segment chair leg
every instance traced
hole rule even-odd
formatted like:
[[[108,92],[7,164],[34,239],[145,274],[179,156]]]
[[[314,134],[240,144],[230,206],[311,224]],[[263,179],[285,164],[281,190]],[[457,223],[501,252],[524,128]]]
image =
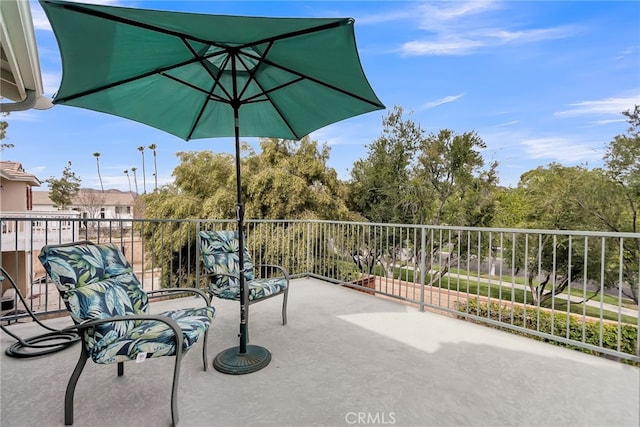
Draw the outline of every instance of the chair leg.
[[[173,380],[171,398],[171,404],[172,426],[177,427],[178,421],[179,419],[177,402],[178,386],[179,379],[180,367],[182,356],[182,349],[176,349],[176,353],[175,360]]]
[[[207,361],[207,341],[208,337],[209,329],[207,329],[204,335],[203,342],[203,360],[204,370],[207,371],[208,364]]]
[[[246,342],[249,343],[249,319],[250,305],[248,302],[246,305],[246,316],[245,314],[246,320],[246,326],[245,330],[246,338]]]
[[[80,357],[72,374],[70,378],[66,389],[65,398],[65,425],[73,425],[74,411],[73,405],[75,389],[77,382],[86,363],[88,359],[88,355],[83,342],[83,348],[82,348]]]
[[[117,363],[117,367],[118,377],[123,376],[124,372],[124,362],[119,362]]]
[[[288,285],[284,292],[284,295],[282,313],[283,325],[286,325],[287,323],[287,312],[288,292],[289,288]]]

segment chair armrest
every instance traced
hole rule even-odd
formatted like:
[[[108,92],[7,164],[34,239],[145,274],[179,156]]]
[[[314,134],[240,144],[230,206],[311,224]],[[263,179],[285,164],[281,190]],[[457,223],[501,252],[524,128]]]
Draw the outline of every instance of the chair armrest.
[[[202,277],[208,277],[221,276],[225,276],[236,279],[239,279],[239,276],[235,274],[227,273],[205,273],[200,276]]]
[[[162,289],[154,290],[150,291],[146,291],[147,295],[154,297],[158,297],[162,295],[153,295],[156,294],[180,294],[187,293],[194,294],[201,297],[205,300],[207,306],[211,305],[211,301],[207,293],[206,293],[200,289],[194,288],[166,288]]]
[[[101,319],[86,320],[74,326],[73,328],[78,330],[79,334],[85,330],[102,324],[122,321],[145,320],[155,320],[167,324],[174,332],[176,343],[176,349],[182,349],[183,343],[183,336],[182,331],[178,324],[171,318],[166,316],[149,314],[146,315],[137,314],[133,315],[129,315],[117,316]]]
[[[283,274],[287,281],[287,282],[290,280],[288,271],[283,267],[278,265],[268,264],[260,264],[253,267],[260,270],[262,276],[262,271],[267,269],[278,270]]]

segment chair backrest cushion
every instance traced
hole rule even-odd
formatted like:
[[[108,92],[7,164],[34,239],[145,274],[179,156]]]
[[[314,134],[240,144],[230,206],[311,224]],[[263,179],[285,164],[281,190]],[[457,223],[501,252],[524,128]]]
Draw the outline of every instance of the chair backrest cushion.
[[[215,294],[221,297],[231,298],[239,293],[239,243],[237,231],[199,231],[201,256],[206,273],[214,275],[210,282],[210,290]],[[252,259],[245,244],[243,250],[244,273],[245,281],[250,281],[255,279]]]
[[[88,242],[51,246],[45,246],[41,251],[39,259],[59,291],[68,309],[78,320],[97,319],[120,315],[149,313],[148,299],[124,254],[115,244],[95,244]]]

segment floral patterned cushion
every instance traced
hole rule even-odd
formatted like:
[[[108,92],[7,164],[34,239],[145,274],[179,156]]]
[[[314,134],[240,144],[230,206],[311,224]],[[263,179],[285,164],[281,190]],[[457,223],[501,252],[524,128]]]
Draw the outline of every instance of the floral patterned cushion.
[[[39,259],[58,288],[62,292],[88,284],[107,279],[129,272],[134,271],[120,249],[114,244],[78,244],[80,245],[49,247],[46,252],[40,252]]]
[[[213,275],[210,281],[210,291],[219,298],[236,300],[240,300],[239,269],[239,244],[237,231],[202,231],[199,233],[201,254],[205,270],[209,274]],[[286,277],[278,278],[256,279],[254,273],[254,267],[249,253],[245,245],[244,250],[244,264],[245,284],[248,289],[249,300],[257,300],[283,291],[287,286]]]
[[[227,288],[231,287],[235,287],[239,288],[239,242],[237,232],[233,231],[203,231],[199,232],[200,240],[201,255],[206,272],[209,274],[215,275],[210,283],[211,291],[225,294]],[[250,255],[245,245],[243,256],[245,281],[249,281],[254,279],[254,270],[252,260]]]
[[[66,306],[77,322],[110,318],[114,316],[143,315],[149,313],[148,297],[142,288],[129,263],[116,245],[110,244],[95,245],[90,243],[79,243],[74,245],[52,246],[43,248],[39,258],[45,269],[56,285]],[[148,357],[156,357],[175,354],[174,332],[167,324],[154,320],[125,321],[108,322],[89,329],[85,332],[83,338],[90,355],[96,363],[112,363],[135,359],[140,352],[146,352]],[[190,348],[207,330],[213,319],[215,312],[213,307],[198,308],[172,311],[160,314],[173,318],[182,329],[184,350]]]
[[[123,334],[117,334],[115,328],[103,335],[96,333],[88,346],[89,353],[94,362],[104,364],[127,361],[136,359],[139,353],[146,353],[147,358],[175,355],[176,351],[173,330],[165,323],[153,320],[139,322],[135,327],[128,330]],[[182,330],[183,336],[183,351],[187,350],[196,343],[201,336],[205,333],[212,322],[214,315],[214,307],[202,307],[164,312],[159,314],[172,318]],[[113,322],[114,325],[122,322]]]
[[[263,298],[280,292],[286,289],[287,285],[287,280],[283,277],[281,278],[255,279],[245,283],[248,289],[248,297],[251,301]],[[220,298],[226,299],[239,300],[240,298],[240,288],[236,280],[235,283],[228,287],[222,289],[215,286],[211,286],[211,292]]]

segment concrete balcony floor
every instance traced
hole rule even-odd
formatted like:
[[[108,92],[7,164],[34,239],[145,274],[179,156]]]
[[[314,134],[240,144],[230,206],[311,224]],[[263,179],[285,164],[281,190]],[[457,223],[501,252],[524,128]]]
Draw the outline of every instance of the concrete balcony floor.
[[[290,289],[288,326],[280,324],[280,297],[251,306],[250,342],[270,349],[273,359],[265,369],[248,375],[235,376],[219,373],[211,367],[211,360],[219,351],[238,345],[239,306],[235,302],[213,300],[218,313],[208,340],[209,368],[205,373],[202,366],[201,343],[183,358],[178,399],[181,426],[339,426],[362,425],[433,426],[639,426],[640,369],[434,313],[421,311],[403,304],[312,279],[294,279]],[[115,365],[97,365],[89,361],[77,385],[75,400],[75,426],[170,426],[170,392],[173,357],[168,357],[125,364],[125,376],[117,378]],[[16,359],[5,356],[4,351],[14,341],[2,332],[1,379],[1,426],[63,426],[63,403],[65,387],[76,362],[80,344],[51,355],[33,359]],[[194,298],[152,303],[152,312],[198,304]],[[43,332],[35,323],[9,325],[11,331],[26,338]],[[68,317],[46,321],[53,328],[69,324]]]

